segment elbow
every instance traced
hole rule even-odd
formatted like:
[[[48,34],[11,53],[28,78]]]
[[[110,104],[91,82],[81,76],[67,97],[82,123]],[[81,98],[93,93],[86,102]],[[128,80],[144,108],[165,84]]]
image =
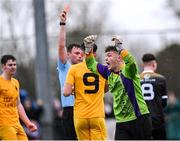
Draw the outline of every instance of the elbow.
[[[105,84],[104,92],[107,93],[109,90],[109,85],[107,84]]]
[[[64,87],[63,95],[66,97],[71,95],[72,91],[72,85],[66,83]]]
[[[65,87],[64,90],[63,95],[66,97],[70,96],[72,91],[68,88]]]
[[[66,97],[67,97],[71,94],[69,93],[63,92],[65,93],[62,94]]]

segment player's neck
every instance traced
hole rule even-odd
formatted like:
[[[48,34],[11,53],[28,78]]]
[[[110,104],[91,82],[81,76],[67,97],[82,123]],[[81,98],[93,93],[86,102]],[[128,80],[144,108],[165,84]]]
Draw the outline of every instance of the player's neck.
[[[143,73],[144,72],[154,72],[154,71],[153,67],[150,66],[144,67]]]
[[[0,75],[6,80],[11,80],[12,76],[7,74],[7,73],[4,72]]]
[[[113,67],[114,68],[110,70],[114,71],[112,72],[119,73],[121,69],[121,64],[120,63],[118,64],[117,65]]]

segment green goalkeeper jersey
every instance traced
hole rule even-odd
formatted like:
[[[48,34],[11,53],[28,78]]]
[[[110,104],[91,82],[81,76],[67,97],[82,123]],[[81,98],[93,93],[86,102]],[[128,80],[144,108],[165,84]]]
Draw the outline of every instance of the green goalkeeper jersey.
[[[120,123],[129,121],[134,120],[138,117],[145,114],[149,113],[146,103],[144,100],[141,89],[139,73],[138,72],[138,68],[134,58],[127,50],[123,50],[121,53],[121,57],[122,57],[125,63],[124,67],[122,68],[120,72],[116,73],[108,69],[108,67],[96,62],[95,58],[92,56],[87,57],[86,60],[87,67],[93,72],[101,75],[107,80],[108,80],[109,89],[111,93],[113,96],[113,104],[114,114],[116,119],[117,120],[115,121]]]

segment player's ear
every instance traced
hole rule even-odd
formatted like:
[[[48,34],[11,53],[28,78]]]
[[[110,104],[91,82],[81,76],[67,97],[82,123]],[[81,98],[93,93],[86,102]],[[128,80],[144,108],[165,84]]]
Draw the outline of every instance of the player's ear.
[[[95,58],[97,57],[97,53],[95,52],[93,53]]]
[[[122,57],[119,55],[118,56],[118,61],[123,61]]]
[[[3,64],[1,66],[3,70],[5,68],[6,64]]]
[[[156,71],[157,67],[157,62],[154,62],[153,65],[153,67]]]
[[[85,57],[85,53],[83,51],[81,54],[81,57]]]
[[[68,53],[67,51],[67,55],[69,58],[71,53],[69,51]]]

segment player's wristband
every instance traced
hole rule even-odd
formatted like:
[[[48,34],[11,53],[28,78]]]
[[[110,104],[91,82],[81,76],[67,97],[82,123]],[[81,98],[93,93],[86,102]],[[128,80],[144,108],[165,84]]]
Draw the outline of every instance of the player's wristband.
[[[67,24],[64,22],[60,22],[59,25],[61,26],[65,26]]]

